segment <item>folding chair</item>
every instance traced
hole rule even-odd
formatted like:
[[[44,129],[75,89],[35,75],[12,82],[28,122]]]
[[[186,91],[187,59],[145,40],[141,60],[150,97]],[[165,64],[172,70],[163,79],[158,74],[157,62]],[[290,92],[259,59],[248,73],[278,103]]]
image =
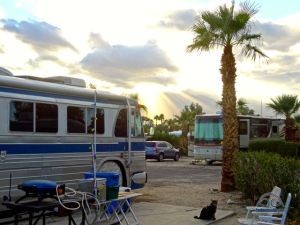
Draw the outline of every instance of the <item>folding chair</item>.
[[[273,214],[278,212],[278,208],[283,207],[284,205],[281,200],[280,197],[281,192],[281,188],[274,186],[274,187],[271,192],[263,194],[258,201],[256,205],[257,206],[248,206],[246,207],[247,211],[246,217],[244,218],[240,218],[238,219],[239,223],[245,225],[249,225],[256,224],[256,222],[257,216],[262,215],[273,215]]]
[[[287,198],[284,209],[281,215],[277,216],[259,216],[259,218],[257,222],[257,225],[284,225],[286,220],[287,215],[291,200],[291,193],[289,193],[287,197]]]

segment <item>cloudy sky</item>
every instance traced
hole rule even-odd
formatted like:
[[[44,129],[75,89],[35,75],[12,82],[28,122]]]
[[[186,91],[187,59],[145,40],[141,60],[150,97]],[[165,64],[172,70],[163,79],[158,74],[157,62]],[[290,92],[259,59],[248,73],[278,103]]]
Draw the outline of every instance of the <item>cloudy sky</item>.
[[[204,10],[213,10],[224,4],[228,4],[232,1],[210,0],[49,0],[0,0],[0,66],[9,70],[16,75],[54,76],[61,75],[78,77],[96,85],[97,89],[125,95],[132,93],[138,93],[141,102],[149,108],[149,117],[162,113],[168,118],[179,114],[184,106],[196,102],[203,106],[205,113],[214,113],[219,110],[216,103],[221,97],[222,84],[219,71],[220,65],[221,50],[206,52],[187,53],[186,48],[193,40],[192,26],[198,13]],[[255,2],[261,7],[254,19],[253,30],[263,34],[264,40],[263,50],[270,58],[269,62],[245,59],[236,52],[238,77],[236,82],[237,98],[244,98],[255,111],[264,115],[274,115],[272,111],[264,107],[271,99],[282,94],[295,94],[300,96],[300,0],[261,0]]]

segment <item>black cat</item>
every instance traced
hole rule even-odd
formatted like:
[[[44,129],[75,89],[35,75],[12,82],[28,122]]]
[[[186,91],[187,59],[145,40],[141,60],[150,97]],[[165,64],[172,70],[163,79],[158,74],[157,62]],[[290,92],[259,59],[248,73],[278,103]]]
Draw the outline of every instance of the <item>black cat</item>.
[[[213,201],[209,205],[205,207],[201,210],[199,218],[198,216],[194,216],[195,219],[212,220],[216,220],[215,215],[217,208],[217,200],[211,200]]]

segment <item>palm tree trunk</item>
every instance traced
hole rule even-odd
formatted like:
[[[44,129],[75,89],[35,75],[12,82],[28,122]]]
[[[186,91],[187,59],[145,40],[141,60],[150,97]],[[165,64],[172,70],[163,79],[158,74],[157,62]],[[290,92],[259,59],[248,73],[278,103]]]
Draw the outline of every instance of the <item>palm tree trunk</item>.
[[[224,130],[223,151],[222,174],[221,191],[226,192],[234,190],[235,186],[234,180],[234,176],[232,168],[233,160],[234,153],[239,150],[238,127],[238,122],[236,112],[236,101],[235,82],[236,76],[235,59],[233,54],[231,45],[226,45],[223,52],[221,62],[221,68],[220,70],[222,75],[223,87],[222,99],[224,122]]]

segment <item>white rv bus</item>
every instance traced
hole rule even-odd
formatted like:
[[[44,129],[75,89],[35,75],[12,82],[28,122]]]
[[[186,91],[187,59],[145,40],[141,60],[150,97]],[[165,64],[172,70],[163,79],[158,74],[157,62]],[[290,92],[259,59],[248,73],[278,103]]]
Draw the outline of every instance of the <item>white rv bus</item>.
[[[135,188],[143,187],[146,181],[145,164],[145,142],[140,113],[137,106],[137,102],[122,96],[100,93],[102,92],[83,87],[81,80],[62,77],[44,79],[29,77],[23,78],[12,76],[0,75],[0,153],[0,197],[22,194],[16,186],[26,180],[45,179],[67,184],[82,179],[85,172],[92,170],[92,145],[96,139],[96,159],[97,171],[117,171],[120,175],[119,185]],[[94,135],[94,116],[96,112],[96,135]]]
[[[223,133],[223,116],[219,114],[212,115],[197,115],[195,119],[194,142],[194,156],[195,160],[205,160],[209,164],[215,161],[222,161],[222,155],[223,147],[222,149]],[[248,149],[250,140],[257,138],[261,138],[280,137],[280,131],[284,125],[284,120],[280,119],[271,118],[255,116],[246,116],[238,115],[239,127],[239,141],[241,149]]]

